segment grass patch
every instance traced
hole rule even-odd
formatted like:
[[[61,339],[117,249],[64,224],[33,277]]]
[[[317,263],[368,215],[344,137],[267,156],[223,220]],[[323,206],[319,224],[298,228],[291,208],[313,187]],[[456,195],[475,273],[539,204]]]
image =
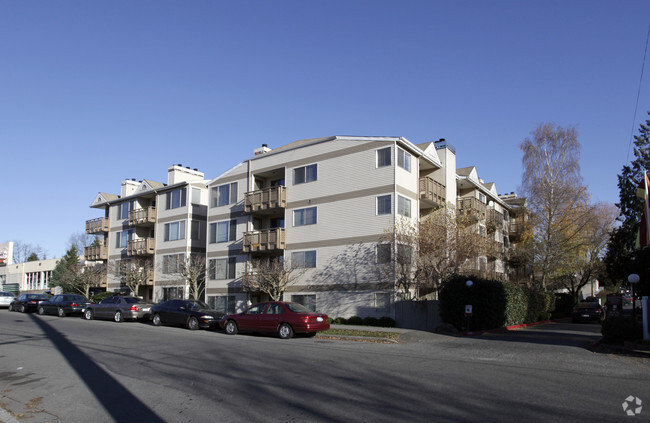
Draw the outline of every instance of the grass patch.
[[[398,341],[401,334],[394,332],[370,331],[361,330],[343,329],[330,329],[323,332],[319,332],[319,334],[331,336],[346,336],[353,337],[376,338],[384,338],[393,340]]]

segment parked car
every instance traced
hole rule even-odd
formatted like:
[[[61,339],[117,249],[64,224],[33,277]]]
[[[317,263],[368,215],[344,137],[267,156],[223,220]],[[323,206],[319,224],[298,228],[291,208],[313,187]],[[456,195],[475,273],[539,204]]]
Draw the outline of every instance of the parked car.
[[[200,328],[204,328],[208,329],[214,326],[218,326],[219,319],[225,314],[210,308],[207,304],[202,301],[196,300],[187,300],[173,299],[153,306],[151,311],[152,321],[155,326],[159,326],[163,324],[186,326],[192,330],[196,330]]]
[[[601,305],[596,302],[582,302],[573,307],[572,318],[572,322],[589,321],[601,321],[605,319],[606,311]]]
[[[49,300],[49,297],[43,294],[22,294],[10,303],[9,309],[10,311],[31,312],[35,312],[40,302]]]
[[[153,304],[144,301],[135,297],[127,296],[113,296],[103,299],[99,304],[91,304],[87,306],[83,312],[85,319],[90,320],[95,318],[100,319],[111,319],[118,323],[127,320],[145,319],[149,317]]]
[[[10,292],[0,291],[0,307],[5,308],[9,308],[11,302],[15,300],[15,298],[14,294]]]
[[[282,302],[272,301],[259,303],[238,314],[224,316],[220,321],[221,328],[225,329],[226,333],[232,335],[236,334],[240,331],[263,332],[275,332],[283,339],[289,339],[296,333],[303,333],[313,337],[319,331],[324,331],[330,328],[327,315],[313,312],[301,304],[293,302]]]
[[[41,302],[38,306],[37,310],[39,315],[48,314],[56,314],[60,317],[64,317],[71,314],[82,314],[82,311],[89,305],[93,303],[82,295],[70,294],[60,294],[52,297],[49,300]]]

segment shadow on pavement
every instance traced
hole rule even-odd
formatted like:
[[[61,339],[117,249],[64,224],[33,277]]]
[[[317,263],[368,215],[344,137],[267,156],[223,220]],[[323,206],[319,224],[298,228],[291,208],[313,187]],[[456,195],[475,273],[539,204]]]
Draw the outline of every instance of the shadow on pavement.
[[[132,421],[138,421],[151,423],[164,422],[164,420],[157,415],[147,406],[98,365],[86,354],[66,339],[65,335],[58,331],[38,317],[29,315],[49,338],[62,355],[68,362],[70,366],[77,373],[110,416],[117,422]]]

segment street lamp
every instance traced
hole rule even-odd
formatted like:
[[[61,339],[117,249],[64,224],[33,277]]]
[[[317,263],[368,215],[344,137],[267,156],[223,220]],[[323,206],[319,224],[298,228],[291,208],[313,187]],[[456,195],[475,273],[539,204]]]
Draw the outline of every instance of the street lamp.
[[[628,277],[628,282],[631,284],[632,288],[632,315],[634,319],[636,318],[635,305],[635,288],[634,290],[635,285],[639,282],[640,278],[638,274],[630,274]]]

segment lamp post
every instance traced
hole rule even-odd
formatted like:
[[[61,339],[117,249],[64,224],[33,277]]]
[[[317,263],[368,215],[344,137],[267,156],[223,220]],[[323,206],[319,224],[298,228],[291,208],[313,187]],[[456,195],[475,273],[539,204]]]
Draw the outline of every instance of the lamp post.
[[[470,329],[470,320],[473,312],[471,304],[465,306],[465,315],[467,318],[467,330],[469,333]],[[471,288],[473,285],[473,281],[469,280],[467,280],[465,284],[467,288]]]
[[[632,288],[632,315],[634,319],[636,318],[635,303],[635,288],[634,290],[635,285],[639,282],[640,278],[638,274],[632,274],[628,275],[628,282],[631,284]]]

